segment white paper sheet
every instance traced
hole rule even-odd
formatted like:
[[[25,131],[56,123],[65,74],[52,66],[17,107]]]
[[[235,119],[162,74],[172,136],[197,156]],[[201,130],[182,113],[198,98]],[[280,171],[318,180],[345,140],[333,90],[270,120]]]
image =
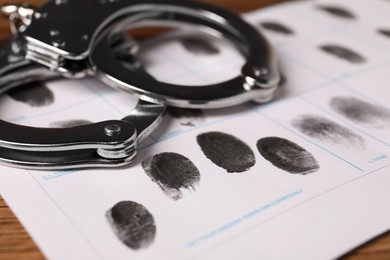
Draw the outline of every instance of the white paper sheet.
[[[250,104],[219,110],[205,110],[179,117],[173,111],[165,116],[163,124],[142,144],[137,158],[131,166],[118,169],[98,169],[63,171],[32,171],[0,167],[0,192],[46,256],[51,259],[325,259],[336,257],[390,228],[390,173],[390,106],[388,101],[390,76],[390,36],[390,3],[385,1],[351,0],[342,1],[298,1],[249,13],[246,18],[267,36],[277,52],[281,69],[286,81],[273,102],[261,106]],[[76,123],[85,120],[93,122],[125,116],[137,102],[134,98],[109,88],[91,78],[79,81],[63,81],[47,83],[37,102],[34,90],[29,101],[21,92],[0,98],[1,118],[19,124],[39,126],[64,125],[64,121]],[[230,78],[239,72],[243,60],[228,44],[188,33],[168,35],[144,43],[141,53],[148,70],[161,80],[190,85],[210,83]],[[220,131],[238,139],[253,151],[255,161],[240,172],[229,173],[206,157],[198,142],[199,135]],[[118,238],[110,221],[110,209],[120,201],[131,201],[145,208],[152,217],[156,235],[145,238],[138,249],[127,246]],[[163,153],[174,153],[188,158],[201,174],[184,188],[164,192],[145,172],[145,159]],[[293,173],[294,160],[315,166],[310,174]],[[261,145],[257,141],[276,136],[285,141],[281,147],[272,142]],[[305,152],[287,151],[288,142],[303,148]],[[132,219],[133,227],[142,229],[142,219]],[[225,153],[237,153],[238,145]],[[288,166],[280,165],[283,157]],[[271,155],[266,148],[275,149]]]

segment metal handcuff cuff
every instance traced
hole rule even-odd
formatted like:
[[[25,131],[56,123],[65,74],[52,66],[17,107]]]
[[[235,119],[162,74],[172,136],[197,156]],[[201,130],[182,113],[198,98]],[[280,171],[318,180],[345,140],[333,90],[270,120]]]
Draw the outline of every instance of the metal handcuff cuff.
[[[111,86],[140,96],[139,102],[129,115],[120,120],[111,120],[69,128],[41,128],[22,126],[0,120],[0,163],[16,167],[34,169],[65,169],[87,167],[109,167],[125,165],[135,158],[138,144],[160,123],[166,105],[193,108],[216,108],[234,105],[251,100],[265,102],[271,100],[280,78],[272,50],[262,35],[250,25],[234,14],[199,2],[176,0],[53,0],[35,10],[26,7],[7,5],[2,7],[2,12],[9,15],[14,36],[0,47],[0,88],[2,92],[29,82],[47,80],[61,76],[69,78],[78,78],[86,76],[94,76]],[[186,87],[157,81],[142,69],[131,69],[119,61],[113,49],[114,42],[121,42],[124,38],[123,29],[151,25],[188,25],[229,40],[234,44],[246,59],[240,75],[228,81],[206,86]],[[129,49],[136,42],[131,41]]]

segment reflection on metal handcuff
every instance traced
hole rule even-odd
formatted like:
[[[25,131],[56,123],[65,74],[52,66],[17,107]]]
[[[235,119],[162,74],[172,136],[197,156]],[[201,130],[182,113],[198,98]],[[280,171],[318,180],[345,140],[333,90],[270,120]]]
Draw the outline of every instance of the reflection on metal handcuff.
[[[9,16],[13,33],[12,38],[0,46],[0,88],[2,92],[32,81],[51,79],[60,76],[75,78],[93,76],[116,88],[140,95],[140,99],[134,110],[123,119],[106,121],[77,127],[60,129],[38,128],[17,125],[0,120],[0,163],[16,167],[39,169],[66,169],[84,167],[108,167],[124,165],[132,161],[136,155],[138,143],[157,127],[160,122],[166,105],[193,108],[216,108],[233,105],[252,100],[259,102],[265,102],[271,100],[280,78],[273,53],[267,42],[259,32],[239,17],[223,10],[193,1],[168,0],[54,0],[35,10],[23,6],[7,5],[2,7],[1,11]],[[189,25],[201,30],[226,38],[232,42],[247,60],[240,75],[228,81],[206,86],[186,87],[157,81],[138,66],[131,69],[118,60],[113,47],[116,43],[123,41],[123,29],[151,25]],[[129,41],[129,52],[134,52],[135,41]]]

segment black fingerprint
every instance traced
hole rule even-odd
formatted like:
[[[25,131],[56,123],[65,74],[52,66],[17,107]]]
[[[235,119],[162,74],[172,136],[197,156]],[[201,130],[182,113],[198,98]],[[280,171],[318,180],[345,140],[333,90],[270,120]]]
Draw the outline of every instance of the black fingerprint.
[[[202,40],[194,38],[185,38],[187,39],[182,39],[181,42],[185,49],[194,54],[199,55],[216,55],[220,53],[219,49],[214,46],[209,42]]]
[[[355,19],[356,17],[352,12],[344,8],[335,6],[317,6],[318,9],[322,11],[326,12],[332,15],[340,18],[349,19]]]
[[[326,45],[319,46],[320,49],[326,53],[330,54],[334,56],[347,61],[351,63],[358,64],[366,62],[366,60],[363,56],[352,50],[342,46],[330,44]]]
[[[245,143],[239,139],[234,136],[225,133],[219,132],[207,132],[197,136],[197,141],[202,150],[206,157],[212,161],[215,164],[230,173],[237,172],[243,172],[249,170],[256,163],[255,156],[251,148]]]
[[[274,32],[286,35],[293,35],[294,33],[294,31],[285,25],[281,24],[277,22],[268,21],[266,22],[261,22],[260,25],[265,29]]]
[[[195,186],[200,182],[200,172],[190,159],[180,154],[171,152],[165,152],[149,157],[142,161],[142,166],[147,175],[162,189],[164,193],[172,199],[177,200],[182,197],[182,193],[181,189],[190,189],[195,190]]]
[[[195,126],[202,122],[203,120],[203,116],[204,114],[202,110],[198,109],[189,109],[172,107],[168,107],[167,109],[168,115],[169,113],[172,117],[180,119],[179,120],[181,125],[186,126]]]
[[[283,170],[293,174],[298,174],[305,175],[317,171],[320,167],[317,161],[312,154],[297,144],[286,139],[281,138],[277,137],[268,137],[260,139],[257,143],[257,148],[261,155],[267,160],[275,166]]]
[[[390,38],[390,29],[380,29],[376,30],[382,35]]]
[[[136,250],[147,247],[153,242],[155,237],[156,231],[156,227],[154,219],[152,215],[144,206],[132,201],[121,201],[116,204],[108,211],[106,215],[109,222],[114,231],[117,236],[124,244],[133,249]]]
[[[385,128],[390,127],[390,110],[384,107],[379,106],[359,99],[355,97],[335,97],[330,100],[330,107],[335,111],[341,115],[354,123],[363,125],[368,127],[381,128]]]
[[[68,120],[56,121],[49,124],[49,127],[56,128],[68,128],[72,127],[85,125],[92,124],[92,122],[87,120],[79,119],[74,119],[72,120]]]
[[[360,148],[365,146],[365,142],[362,137],[351,130],[335,122],[323,117],[315,115],[303,115],[296,119],[291,122],[292,126],[307,136],[320,141],[350,147],[358,147]]]
[[[34,83],[29,83],[19,87],[10,90],[6,93],[13,99],[28,104],[33,107],[40,107],[49,105],[54,102],[54,95],[50,89],[40,82],[32,82]]]

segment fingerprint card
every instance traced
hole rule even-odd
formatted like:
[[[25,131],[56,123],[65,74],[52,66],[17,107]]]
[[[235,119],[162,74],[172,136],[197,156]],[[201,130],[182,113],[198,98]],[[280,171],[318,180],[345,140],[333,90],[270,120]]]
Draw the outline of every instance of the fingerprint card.
[[[277,56],[282,79],[274,100],[266,104],[247,103],[223,109],[192,109],[168,107],[161,125],[139,144],[136,158],[130,165],[117,168],[38,171],[1,167],[0,192],[46,256],[53,259],[333,259],[390,228],[389,188],[390,144],[389,68],[390,60],[387,44],[390,40],[389,2],[385,1],[348,0],[344,1],[322,0],[291,2],[252,12],[243,16],[271,42]],[[9,91],[1,97],[1,118],[16,124],[49,127],[70,127],[126,117],[137,104],[137,98],[92,79],[35,83]],[[224,81],[238,76],[245,59],[232,44],[208,34],[191,30],[174,30],[140,43],[139,58],[146,71],[156,79],[174,84],[184,84],[183,89]]]

